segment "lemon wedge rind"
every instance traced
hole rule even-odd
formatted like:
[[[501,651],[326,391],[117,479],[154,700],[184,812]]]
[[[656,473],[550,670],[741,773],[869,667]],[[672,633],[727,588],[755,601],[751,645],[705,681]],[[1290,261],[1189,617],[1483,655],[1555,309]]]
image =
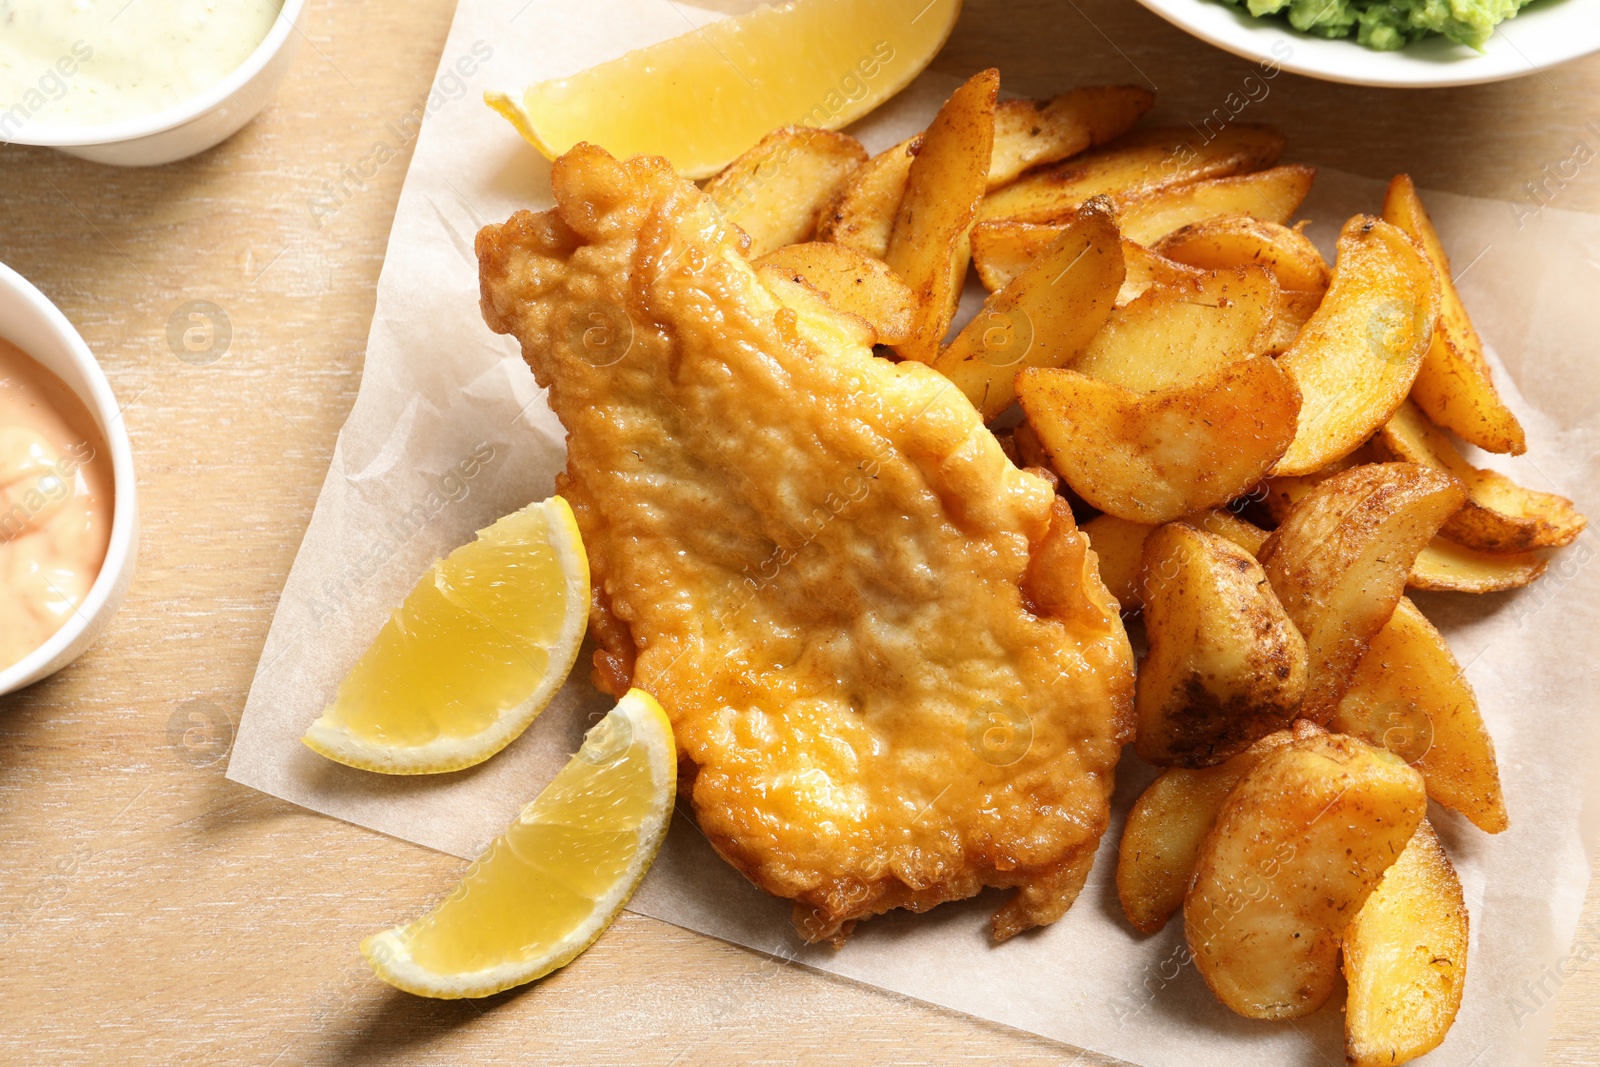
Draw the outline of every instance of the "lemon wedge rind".
[[[565,583],[565,607],[558,636],[546,649],[548,664],[535,689],[522,702],[502,711],[487,729],[464,737],[443,736],[421,744],[404,746],[387,745],[353,733],[331,716],[332,704],[307,730],[301,740],[315,752],[337,762],[363,770],[397,775],[439,773],[465,769],[487,760],[520,736],[549,704],[575,666],[586,631],[590,593],[590,574],[586,553],[570,505],[558,495],[523,510],[541,509],[548,529],[548,542],[556,554]],[[422,580],[430,580],[438,564]],[[478,531],[480,539],[488,530]]]
[[[589,731],[579,752],[544,792],[521,811],[518,822],[539,822],[541,801],[558,790],[563,778],[578,762],[615,758],[603,752],[608,743],[614,743],[619,727],[626,727],[629,746],[617,762],[637,759],[646,761],[651,792],[648,814],[630,831],[637,835],[637,848],[629,867],[596,899],[589,915],[564,933],[549,949],[529,959],[512,959],[495,966],[459,973],[443,973],[419,964],[412,955],[413,932],[421,922],[395,927],[369,937],[361,943],[361,952],[380,979],[410,994],[438,999],[456,999],[488,996],[543,977],[567,964],[583,952],[608,928],[630,899],[647,872],[665,839],[674,805],[677,776],[676,752],[670,721],[652,696],[637,689],[629,691],[602,722]],[[434,911],[447,907],[457,894],[449,895]],[[476,863],[463,880],[463,886],[472,878]],[[492,855],[498,840],[484,856]]]
[[[794,124],[840,130],[894,96],[927,67],[948,38],[961,9],[961,0],[791,0],[720,20],[565,77],[484,92],[485,103],[510,121],[527,141],[552,160],[581,141],[596,144],[619,158],[642,154],[665,156],[683,176],[695,179],[709,177],[774,128]]]

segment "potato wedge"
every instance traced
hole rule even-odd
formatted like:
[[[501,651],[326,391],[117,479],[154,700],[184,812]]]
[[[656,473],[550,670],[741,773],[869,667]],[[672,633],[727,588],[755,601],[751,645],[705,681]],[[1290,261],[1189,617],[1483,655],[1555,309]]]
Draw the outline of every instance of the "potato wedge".
[[[985,288],[994,293],[1008,285],[1052,245],[1071,222],[1040,224],[1003,221],[975,224],[971,234],[972,264]],[[1169,260],[1140,245],[1124,239],[1121,244],[1126,269],[1123,285],[1117,294],[1116,306],[1124,305],[1155,285],[1176,285],[1202,277],[1203,272]]]
[[[1497,471],[1476,468],[1463,457],[1445,433],[1433,424],[1415,403],[1404,403],[1374,438],[1374,444],[1389,458],[1417,463],[1447,471],[1461,481],[1469,496],[1466,504],[1443,526],[1442,535],[1460,544],[1486,552],[1519,552],[1571,544],[1585,528],[1586,520],[1565,497],[1524,488]]]
[[[1432,267],[1413,242],[1401,230],[1370,216],[1355,216],[1345,225],[1339,239],[1337,258],[1327,295],[1280,361],[1302,390],[1303,402],[1296,440],[1280,461],[1275,474],[1308,474],[1353,451],[1393,414],[1405,398],[1430,341],[1439,306],[1438,283]]]
[[[1012,282],[1059,239],[1067,224],[1039,224],[999,221],[975,223],[970,235],[972,265],[986,289],[996,293]]]
[[[929,363],[937,356],[951,322],[967,265],[967,234],[984,191],[994,132],[994,111],[1000,75],[992,68],[973,76],[951,95],[923,136],[922,145],[912,162],[884,260],[912,291],[918,303],[909,339],[894,347],[899,357]]]
[[[832,304],[828,296],[805,280],[782,268],[770,265],[757,267],[755,272],[762,282],[785,307],[795,313],[795,318],[789,322],[789,329],[819,345],[839,344],[870,348],[876,336],[873,326],[861,316],[846,312]]]
[[[1263,481],[1258,488],[1260,503],[1274,523],[1282,524],[1296,505],[1304,499],[1319,485],[1333,475],[1360,465],[1346,460],[1333,463],[1323,470],[1311,475],[1299,476],[1274,476]],[[1377,463],[1378,459],[1372,458],[1370,462]]]
[[[1228,508],[1216,508],[1193,514],[1185,519],[1190,525],[1230,541],[1254,557],[1259,553],[1270,533],[1242,518]]]
[[[1116,306],[1123,307],[1156,286],[1178,287],[1198,284],[1208,273],[1169,260],[1134,242],[1123,239],[1122,244],[1126,271],[1123,285],[1117,294]]]
[[[1011,99],[997,103],[995,137],[987,181],[990,189],[1006,184],[1031,167],[1052,163],[1111,140],[1132,128],[1154,103],[1154,93],[1136,86],[1100,86],[1071,89],[1048,100]]]
[[[1259,558],[1276,594],[1307,642],[1310,655],[1310,679],[1300,715],[1325,726],[1339,704],[1368,645],[1388,621],[1402,595],[1414,558],[1466,496],[1458,482],[1447,474],[1413,464],[1390,463],[1358,466],[1319,483],[1294,508],[1263,546]]]
[[[1299,338],[1300,333],[1321,305],[1323,293],[1280,290],[1274,309],[1274,330],[1266,345],[1266,353],[1276,356],[1288,351]]]
[[[1026,417],[1037,433],[1058,474],[1086,501],[1101,510],[1135,522],[1158,524],[1197,510],[1222,505],[1258,482],[1293,437],[1298,398],[1292,382],[1272,359],[1263,357],[1241,360],[1181,386],[1143,394],[1069,370],[1029,368],[1017,375],[1017,391]]]
[[[1437,233],[1408,175],[1398,175],[1390,182],[1383,206],[1383,218],[1403,230],[1424,250],[1440,280],[1441,302],[1438,324],[1411,391],[1412,398],[1433,421],[1457,433],[1461,438],[1488,451],[1521,454],[1526,447],[1524,430],[1497,392],[1479,339],[1455,287],[1452,272]]]
[[[1465,547],[1436,535],[1418,554],[1406,584],[1412,589],[1482,593],[1502,591],[1527,585],[1542,575],[1548,564],[1546,560],[1529,553],[1490,554]],[[1351,456],[1314,475],[1272,478],[1263,483],[1262,505],[1274,521],[1281,523],[1296,504],[1318,484],[1335,473],[1356,466],[1349,460],[1379,462],[1375,448],[1364,446]]]
[[[1293,345],[1300,331],[1319,307],[1326,291],[1330,271],[1317,248],[1297,229],[1240,215],[1210,219],[1184,227],[1162,239],[1156,250],[1165,260],[1212,270],[1261,265],[1273,274],[1279,285],[1274,334],[1265,351],[1278,355]]]
[[[1082,528],[1089,536],[1098,558],[1101,579],[1125,613],[1137,611],[1143,607],[1143,588],[1140,578],[1144,545],[1147,537],[1158,527],[1132,522],[1107,513],[1087,521]],[[1196,528],[1223,538],[1242,548],[1253,556],[1270,534],[1225,508],[1215,508],[1196,512],[1183,517],[1183,521]]]
[[[1343,968],[1348,988],[1345,1010],[1346,1056],[1351,1067],[1385,1067],[1405,1063],[1439,1046],[1457,1015],[1465,986],[1470,923],[1459,878],[1430,824],[1424,819],[1398,859],[1389,868],[1343,934]]]
[[[1276,598],[1257,560],[1237,544],[1179,521],[1158,527],[1144,543],[1140,583],[1149,651],[1139,667],[1135,700],[1136,752],[1147,761],[1158,766],[1206,767],[1221,763],[1293,721],[1307,684],[1307,645]]]
[[[875,328],[878,343],[889,345],[900,343],[909,337],[915,302],[910,290],[883,263],[847,246],[822,241],[787,245],[765,254],[756,261],[757,267],[768,266],[782,270],[827,294],[833,307],[859,315]]]
[[[1169,260],[1207,270],[1259,265],[1272,271],[1282,290],[1322,294],[1328,286],[1330,269],[1317,247],[1297,229],[1245,215],[1230,215],[1193,223],[1168,234],[1153,249]]]
[[[1111,314],[1114,297],[1123,280],[1122,247],[1108,203],[1093,200],[1061,233],[1059,238],[1006,287],[990,297],[982,308],[932,364],[960,388],[988,420],[1008,408],[1015,398],[1014,380],[1021,367],[1055,367],[1077,359]]]
[[[1117,881],[1119,899],[1131,924],[1143,933],[1156,933],[1183,904],[1200,847],[1226,797],[1243,776],[1267,753],[1288,744],[1294,737],[1321,734],[1323,730],[1301,720],[1290,729],[1268,735],[1223,764],[1201,769],[1175,768],[1164,771],[1150,784],[1130,809],[1119,846]]]
[[[1259,267],[1206,273],[1190,283],[1153,287],[1131,302],[1111,312],[1104,325],[1070,367],[1078,372],[1141,393],[1170,388],[1196,379],[1229,364],[1264,351],[1273,335],[1278,286],[1267,271]]]
[[[1202,770],[1178,768],[1165,771],[1146,789],[1130,810],[1120,843],[1117,879],[1119,899],[1130,924],[1143,933],[1155,934],[1182,905],[1199,848],[1226,796],[1237,783],[1243,772],[1229,773],[1230,763]]]
[[[1012,180],[1027,167],[1058,161],[1091,146],[1103,144],[1132,128],[1153,103],[1153,94],[1139,87],[1113,86],[1073,89],[1047,101],[1007,100],[995,104],[995,136],[985,188],[993,189]],[[893,224],[905,191],[911,164],[923,141],[920,133],[873,157],[857,171],[819,215],[818,239],[848,245],[881,260],[886,255]],[[1057,235],[1052,234],[1038,249],[1047,248]],[[1003,287],[1002,283],[989,286],[991,291]]]
[[[840,187],[833,198],[820,209],[817,226],[817,240],[847,246],[879,260],[886,258],[891,233],[903,198],[911,166],[922,144],[920,134],[880,153],[861,165]]]
[[[1339,949],[1347,926],[1420,825],[1427,805],[1421,776],[1396,756],[1348,736],[1321,735],[1299,738],[1264,755],[1227,796],[1201,846],[1184,906],[1186,936],[1199,972],[1222,1003],[1247,1018],[1295,1019],[1316,1011],[1330,996],[1337,982]]]
[[[1260,170],[1275,163],[1285,144],[1282,133],[1265,126],[1234,124],[1208,142],[1189,127],[1165,127],[1134,131],[1096,150],[1038,170],[990,193],[979,208],[979,220],[1011,219],[1028,222],[1061,221],[1091,196],[1105,194],[1123,197],[1201,180]]]
[[[748,254],[753,259],[781,246],[810,240],[815,233],[820,210],[833,199],[846,179],[868,158],[860,142],[846,134],[807,127],[789,126],[773,131],[708,182],[704,188],[718,208],[752,239]]]
[[[1486,833],[1499,833],[1507,828],[1508,820],[1493,743],[1483,721],[1476,699],[1446,641],[1408,598],[1402,597],[1393,615],[1372,641],[1329,723],[1330,730],[1353,735],[1395,753],[1422,773],[1429,796],[1443,805],[1460,812]]]
[[[1464,547],[1442,537],[1436,537],[1417,555],[1407,586],[1413,589],[1475,593],[1500,592],[1529,585],[1543,574],[1549,561],[1530,553],[1491,554]]]
[[[1146,538],[1158,527],[1129,521],[1110,514],[1101,514],[1086,522],[1082,528],[1089,538],[1097,557],[1100,575],[1103,583],[1125,613],[1142,609],[1140,582],[1143,548]]]
[[[1119,221],[1124,235],[1134,242],[1149,246],[1182,227],[1223,216],[1247,216],[1278,224],[1288,223],[1308,194],[1315,179],[1315,168],[1301,165],[1284,165],[1250,173],[1207,179],[1180,186],[1170,186],[1119,199]]]

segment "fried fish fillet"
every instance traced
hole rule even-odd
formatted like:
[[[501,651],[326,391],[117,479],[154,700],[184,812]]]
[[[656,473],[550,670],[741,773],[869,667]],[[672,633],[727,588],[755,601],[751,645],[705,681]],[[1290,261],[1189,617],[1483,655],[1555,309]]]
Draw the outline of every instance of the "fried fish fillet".
[[[594,574],[598,680],[614,692],[630,683],[654,694],[672,718],[696,819],[718,852],[761,888],[795,902],[795,924],[806,939],[842,941],[856,921],[900,906],[918,911],[995,886],[1017,889],[993,919],[996,939],[1060,918],[1080,890],[1104,828],[1120,745],[1131,738],[1132,651],[1084,536],[1046,479],[1013,466],[960,390],[926,367],[874,357],[870,326],[830,308],[818,293],[752,270],[737,235],[700,191],[657,158],[621,161],[581,144],[553,164],[554,211],[519,214],[478,234],[483,314],[493,330],[513,334],[568,433],[568,465],[558,487],[574,508]]]

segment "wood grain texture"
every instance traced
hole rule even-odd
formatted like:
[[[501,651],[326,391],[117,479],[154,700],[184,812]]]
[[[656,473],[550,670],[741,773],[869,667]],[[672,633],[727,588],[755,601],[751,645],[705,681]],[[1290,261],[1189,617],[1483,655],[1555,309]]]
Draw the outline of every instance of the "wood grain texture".
[[[314,5],[298,65],[266,113],[232,140],[197,159],[153,170],[113,170],[45,150],[0,146],[0,255],[60,303],[107,367],[137,450],[144,534],[138,577],[112,631],[73,668],[0,702],[0,834],[10,847],[0,873],[0,1060],[15,1063],[449,1063],[527,1060],[581,1064],[920,1062],[1058,1064],[1074,1059],[1063,1046],[767,959],[653,920],[628,915],[588,954],[538,987],[476,1003],[420,1001],[372,981],[355,948],[360,936],[417,913],[458,877],[460,861],[307,812],[224,781],[225,752],[277,599],[357,384],[377,276],[410,147],[346,194],[320,224],[312,204],[426,95],[451,14],[451,0],[413,0],[405,5]],[[1407,93],[1334,87],[1282,74],[1246,117],[1282,125],[1292,157],[1381,177],[1407,169],[1422,186],[1511,199],[1572,150],[1600,115],[1600,58],[1508,84]],[[1009,88],[1031,93],[1105,81],[1153,85],[1160,93],[1156,119],[1186,120],[1216,108],[1253,67],[1189,39],[1126,0],[971,0],[937,67],[957,75],[998,64]],[[1591,1063],[1600,1020],[1600,964],[1587,961],[1544,989],[1556,1022],[1549,1063]],[[233,332],[226,355],[202,367],[177,359],[167,340],[168,317],[186,300],[210,300],[226,310]],[[1555,195],[1559,206],[1600,212],[1600,168],[1586,168]],[[1592,892],[1583,929],[1600,931],[1600,904]]]

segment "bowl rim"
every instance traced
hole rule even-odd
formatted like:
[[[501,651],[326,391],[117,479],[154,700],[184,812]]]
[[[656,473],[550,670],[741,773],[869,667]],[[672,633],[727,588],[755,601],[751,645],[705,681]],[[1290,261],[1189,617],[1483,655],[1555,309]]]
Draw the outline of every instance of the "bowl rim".
[[[20,661],[0,671],[0,694],[8,693],[44,676],[45,669],[83,636],[90,627],[98,622],[135,560],[137,495],[131,443],[108,379],[86,342],[58,307],[34,285],[8,265],[0,261],[0,287],[19,294],[57,337],[67,357],[83,374],[88,384],[87,392],[69,384],[99,423],[111,456],[114,499],[111,531],[104,559],[84,601],[62,627]]]
[[[247,58],[223,79],[196,95],[165,109],[146,116],[90,125],[63,123],[40,123],[25,126],[6,143],[43,147],[68,148],[115,144],[160,134],[187,124],[216,109],[262,72],[289,39],[291,33],[300,33],[297,24],[307,0],[282,0],[278,15],[266,35]]]
[[[1280,19],[1248,19],[1219,0],[1137,0],[1142,6],[1193,36],[1237,56],[1324,81],[1380,88],[1444,88],[1491,83],[1535,74],[1600,50],[1600,32],[1588,36],[1564,31],[1553,36],[1555,47],[1535,49],[1537,56],[1527,55],[1526,42],[1511,39],[1532,17],[1541,26],[1566,11],[1578,11],[1579,18],[1561,21],[1587,26],[1580,18],[1594,6],[1583,0],[1550,0],[1501,23],[1496,32],[1518,56],[1518,62],[1474,67],[1474,57],[1451,63],[1425,61],[1418,56],[1417,49],[1456,47],[1427,41],[1388,53],[1366,49],[1350,39],[1319,38],[1293,29]],[[1330,67],[1323,52],[1329,45],[1356,50],[1360,61],[1346,66]],[[1308,47],[1294,47],[1286,57],[1271,48],[1281,40]]]

